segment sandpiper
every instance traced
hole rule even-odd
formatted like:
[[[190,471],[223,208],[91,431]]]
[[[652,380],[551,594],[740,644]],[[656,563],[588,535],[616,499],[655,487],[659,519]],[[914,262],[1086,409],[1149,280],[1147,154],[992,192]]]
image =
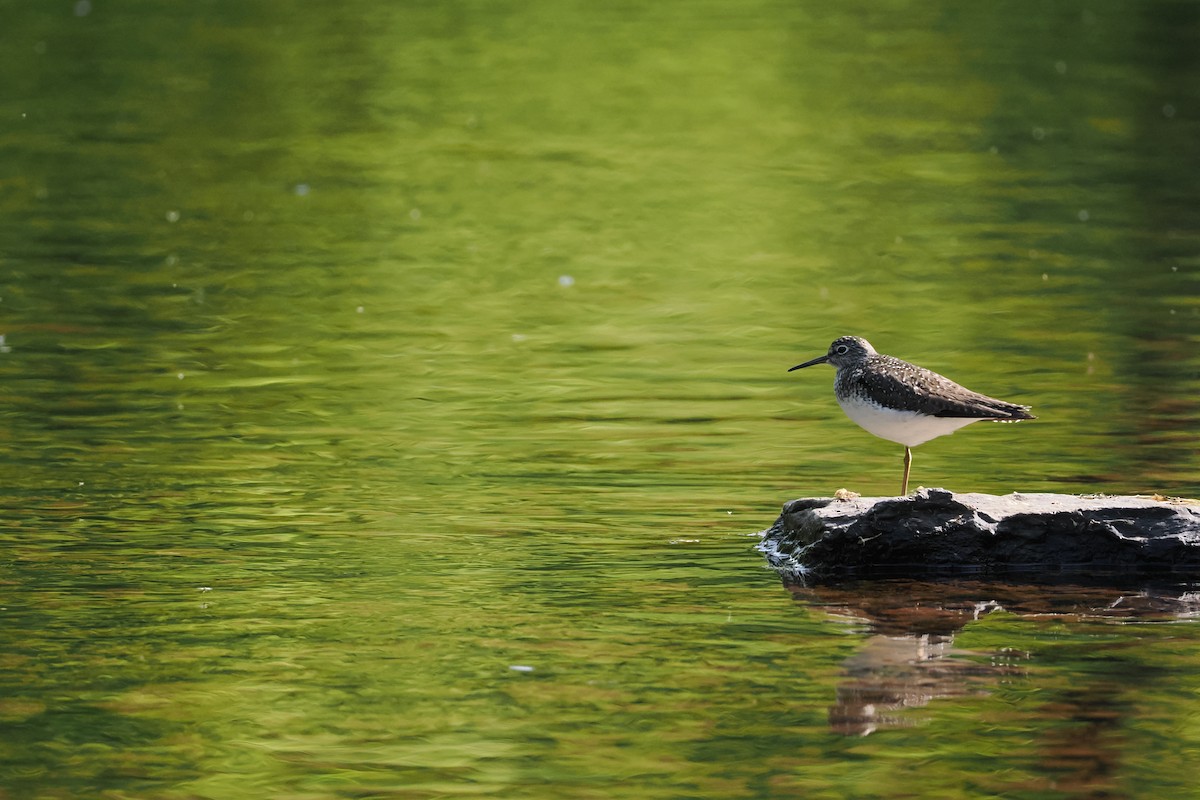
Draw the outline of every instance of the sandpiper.
[[[911,448],[980,420],[1011,422],[1036,418],[1028,412],[1030,407],[1006,402],[969,390],[937,373],[891,356],[880,354],[862,337],[845,336],[833,341],[826,354],[790,368],[788,372],[822,363],[829,363],[837,369],[834,386],[836,399],[846,414],[863,429],[881,438],[901,444],[905,447],[901,495],[906,495],[912,458]]]

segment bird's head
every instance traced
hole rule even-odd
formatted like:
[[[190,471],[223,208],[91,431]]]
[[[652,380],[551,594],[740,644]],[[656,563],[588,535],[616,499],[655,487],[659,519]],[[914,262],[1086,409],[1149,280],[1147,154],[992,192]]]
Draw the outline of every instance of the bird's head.
[[[844,336],[835,340],[830,346],[826,354],[790,368],[788,371],[792,371],[821,363],[828,363],[839,369],[856,363],[875,353],[874,348],[865,339],[855,336]]]

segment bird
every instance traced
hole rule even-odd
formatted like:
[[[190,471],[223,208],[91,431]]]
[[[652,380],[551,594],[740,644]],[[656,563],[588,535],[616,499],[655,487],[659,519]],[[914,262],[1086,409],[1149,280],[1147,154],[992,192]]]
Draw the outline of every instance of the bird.
[[[891,356],[878,353],[866,339],[856,336],[844,336],[833,341],[826,354],[789,368],[790,372],[826,362],[837,369],[834,386],[836,400],[848,417],[869,433],[904,446],[904,462],[901,495],[907,496],[912,457],[911,448],[981,420],[1007,422],[1036,419],[1028,406],[1007,402],[972,391],[935,372]]]

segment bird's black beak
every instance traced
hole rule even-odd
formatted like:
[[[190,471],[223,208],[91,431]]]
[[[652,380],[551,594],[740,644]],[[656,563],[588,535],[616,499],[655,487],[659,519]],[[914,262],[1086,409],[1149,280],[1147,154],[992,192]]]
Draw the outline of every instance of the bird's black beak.
[[[808,367],[820,363],[826,363],[829,359],[828,353],[826,354],[790,368],[789,372]]]

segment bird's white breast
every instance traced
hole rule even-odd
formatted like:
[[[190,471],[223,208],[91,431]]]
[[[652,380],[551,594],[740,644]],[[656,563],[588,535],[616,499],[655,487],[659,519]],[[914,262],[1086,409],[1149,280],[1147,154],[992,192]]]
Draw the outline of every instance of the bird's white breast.
[[[935,438],[948,434],[979,420],[975,418],[933,417],[910,411],[895,410],[875,403],[860,396],[851,396],[846,398],[838,398],[839,404],[850,419],[867,431],[878,437],[910,447],[914,447]]]

